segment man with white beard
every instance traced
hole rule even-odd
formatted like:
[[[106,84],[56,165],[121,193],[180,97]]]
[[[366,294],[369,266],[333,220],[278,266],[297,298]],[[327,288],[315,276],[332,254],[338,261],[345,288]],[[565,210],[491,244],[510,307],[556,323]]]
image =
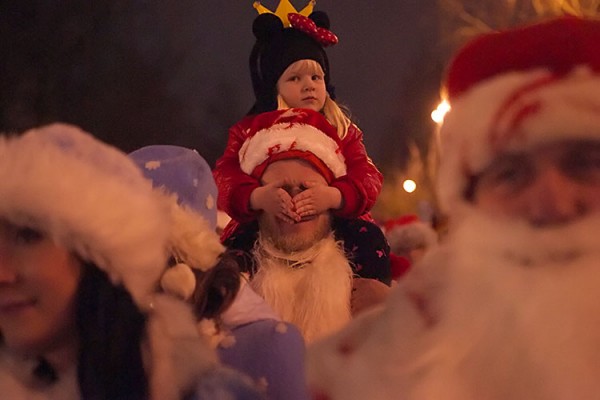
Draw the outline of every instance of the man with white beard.
[[[321,399],[600,399],[600,234],[600,53],[597,46],[600,35],[600,21],[567,17],[486,35],[472,41],[457,53],[448,70],[446,85],[452,107],[441,130],[442,150],[438,186],[440,203],[450,218],[450,229],[445,244],[425,258],[389,296],[385,305],[352,322],[346,329],[313,345],[309,350],[309,383]]]
[[[291,223],[273,214],[264,212],[258,215],[258,239],[252,238],[250,285],[274,310],[283,320],[297,325],[307,343],[337,330],[350,321],[352,314],[357,308],[381,301],[387,294],[389,287],[374,279],[361,278],[361,270],[355,276],[342,242],[336,239],[332,227],[332,212],[317,213],[305,218],[298,222]],[[265,113],[257,118],[240,152],[240,166],[243,171],[260,180],[261,184],[272,188],[281,188],[292,198],[309,187],[313,189],[326,188],[335,179],[346,174],[346,164],[340,150],[340,141],[334,127],[318,112],[302,109],[289,109]],[[366,227],[362,236],[365,243],[372,234]],[[380,257],[388,257],[383,251]]]
[[[272,215],[265,213],[259,216],[259,237],[254,250],[254,255],[259,268],[249,284],[280,314],[283,320],[297,324],[308,343],[320,336],[331,333],[349,322],[351,316],[350,297],[352,282],[352,270],[340,244],[334,238],[331,229],[331,217],[329,213],[324,213],[295,224],[290,224]],[[266,184],[286,178],[289,183],[286,188],[292,196],[302,190],[302,182],[306,179],[319,181],[326,185],[325,180],[308,162],[298,159],[286,159],[271,163],[267,168],[261,180]]]

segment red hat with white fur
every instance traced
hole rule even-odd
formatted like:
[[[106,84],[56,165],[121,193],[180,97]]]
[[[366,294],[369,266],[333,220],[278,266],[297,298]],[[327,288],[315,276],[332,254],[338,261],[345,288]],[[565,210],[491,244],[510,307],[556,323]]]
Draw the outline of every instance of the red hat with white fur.
[[[442,207],[449,210],[465,200],[465,192],[470,178],[480,173],[497,156],[506,151],[527,149],[542,143],[560,140],[584,138],[596,140],[600,138],[600,51],[597,46],[600,41],[600,20],[584,19],[576,17],[561,17],[552,20],[504,31],[484,35],[470,42],[458,52],[448,69],[446,83],[451,109],[445,120],[440,132],[442,147],[438,187]]]
[[[321,173],[330,184],[334,179],[346,174],[346,168],[345,161],[340,149],[340,140],[335,129],[321,113],[308,109],[296,109],[295,108],[262,113],[254,118],[248,132],[248,137],[239,151],[240,168],[246,173],[260,179],[266,168],[272,162],[285,159],[297,158],[307,161]]]
[[[413,249],[421,247],[426,248],[433,246],[437,243],[437,233],[428,223],[421,221],[417,215],[411,214],[406,214],[399,217],[386,221],[383,226],[384,233],[391,247],[391,251],[399,254],[403,254]]]

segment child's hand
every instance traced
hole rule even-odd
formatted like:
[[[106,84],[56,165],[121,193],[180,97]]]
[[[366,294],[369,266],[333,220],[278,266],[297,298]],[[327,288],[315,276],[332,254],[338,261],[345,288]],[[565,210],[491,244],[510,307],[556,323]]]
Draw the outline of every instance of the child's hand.
[[[342,203],[342,198],[341,193],[338,189],[325,184],[312,181],[304,181],[303,186],[307,188],[292,198],[296,212],[300,217],[304,218],[314,216],[331,209],[337,209],[341,207]]]
[[[250,202],[252,208],[272,214],[286,222],[293,223],[300,221],[301,217],[296,213],[292,199],[289,193],[282,188],[284,182],[275,182],[262,186],[254,190],[251,195]]]

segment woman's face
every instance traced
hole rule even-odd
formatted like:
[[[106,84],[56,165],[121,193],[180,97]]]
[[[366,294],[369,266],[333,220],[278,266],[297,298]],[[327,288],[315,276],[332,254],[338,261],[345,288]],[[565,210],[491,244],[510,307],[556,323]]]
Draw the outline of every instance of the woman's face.
[[[75,338],[75,298],[82,271],[81,263],[69,251],[54,244],[52,240],[38,231],[13,225],[0,219],[0,329],[3,345],[10,350],[22,355],[37,356],[68,344]]]

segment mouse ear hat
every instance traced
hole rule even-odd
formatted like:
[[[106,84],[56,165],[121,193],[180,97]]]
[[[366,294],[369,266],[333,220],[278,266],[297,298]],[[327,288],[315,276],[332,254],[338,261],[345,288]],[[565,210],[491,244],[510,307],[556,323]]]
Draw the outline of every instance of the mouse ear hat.
[[[275,110],[277,106],[277,92],[276,85],[279,78],[288,66],[297,61],[305,59],[312,60],[318,63],[324,71],[325,81],[330,97],[333,93],[333,89],[330,84],[331,75],[328,58],[324,48],[336,44],[339,38],[330,31],[330,22],[326,13],[321,11],[311,12],[313,6],[308,6],[299,13],[286,0],[282,0],[275,14],[271,12],[259,4],[255,6],[260,14],[254,21],[252,28],[256,41],[251,53],[249,61],[250,70],[255,99],[255,103],[250,113],[255,114],[262,112]],[[288,11],[286,15],[280,15]]]

